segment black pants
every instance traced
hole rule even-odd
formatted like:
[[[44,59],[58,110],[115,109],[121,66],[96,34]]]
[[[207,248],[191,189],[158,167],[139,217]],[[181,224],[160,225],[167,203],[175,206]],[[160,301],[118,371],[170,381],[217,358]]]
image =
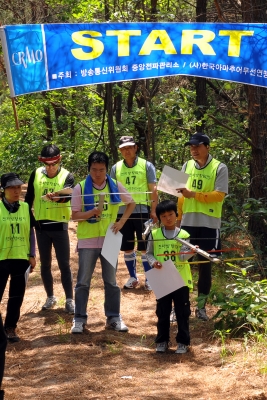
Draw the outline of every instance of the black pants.
[[[4,373],[5,359],[5,353],[7,345],[7,338],[4,329],[1,314],[0,315],[0,388],[1,390],[2,381]]]
[[[213,229],[204,227],[200,227],[182,226],[181,228],[187,231],[190,235],[190,243],[194,245],[198,245],[201,249],[205,251],[216,250],[221,250],[221,246],[220,233],[219,229]],[[208,260],[204,257],[200,255],[196,255],[197,259],[200,261],[205,261],[205,263],[200,263],[198,266],[199,273],[198,282],[198,295],[202,294],[209,295],[212,283],[212,269],[211,262],[207,262]],[[213,253],[218,256],[221,253]]]
[[[176,342],[186,345],[190,345],[189,322],[189,317],[191,313],[190,307],[189,294],[189,288],[185,286],[161,298],[157,302],[156,314],[158,318],[157,328],[158,332],[155,342],[158,343],[166,341],[168,342],[170,337],[170,316],[172,308],[172,301],[174,302],[174,306],[177,320],[178,330],[176,337]]]
[[[26,286],[25,277],[25,273],[29,266],[28,260],[14,259],[9,259],[5,260],[0,260],[0,301],[1,301],[9,277],[10,275],[9,296],[7,305],[7,309],[6,316],[4,326],[8,328],[9,327],[16,328],[20,315],[20,310],[23,300],[25,292]]]
[[[41,276],[43,281],[44,287],[48,297],[54,296],[53,285],[53,277],[51,272],[52,252],[52,244],[54,247],[58,264],[61,274],[61,280],[62,284],[65,294],[66,298],[73,298],[73,292],[72,275],[70,267],[70,249],[68,231],[66,230],[58,231],[54,231],[36,230],[36,235],[38,246],[41,264]]]
[[[123,235],[122,240],[121,251],[127,251],[134,250],[135,244],[135,233],[137,240],[137,251],[146,251],[146,242],[142,238],[142,234],[144,230],[144,223],[150,219],[149,213],[133,213],[126,221],[124,225],[120,231]],[[122,216],[123,215],[118,215],[117,222]]]

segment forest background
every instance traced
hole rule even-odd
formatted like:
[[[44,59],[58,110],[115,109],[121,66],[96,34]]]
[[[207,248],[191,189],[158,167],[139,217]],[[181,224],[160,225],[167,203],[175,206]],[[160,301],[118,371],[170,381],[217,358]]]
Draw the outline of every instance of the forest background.
[[[17,131],[7,83],[3,54],[0,49],[0,173],[15,171],[27,182],[32,170],[39,166],[37,158],[43,146],[52,142],[60,147],[63,157],[63,165],[75,175],[76,182],[86,176],[88,154],[96,149],[107,152],[110,156],[110,166],[119,159],[118,142],[121,135],[134,135],[142,157],[154,162],[159,177],[165,164],[179,170],[190,155],[184,144],[191,134],[203,130],[211,139],[211,154],[229,167],[229,194],[224,201],[222,235],[224,247],[241,249],[224,255],[225,258],[254,256],[254,260],[237,260],[215,269],[214,281],[208,305],[208,312],[217,318],[204,325],[191,316],[192,349],[182,361],[170,353],[160,359],[154,354],[155,316],[155,301],[152,294],[148,299],[140,289],[136,294],[122,292],[122,313],[130,327],[129,335],[107,334],[102,326],[102,284],[99,266],[95,278],[91,303],[90,332],[77,338],[70,335],[71,317],[65,315],[62,308],[45,315],[40,309],[44,294],[38,267],[31,278],[23,306],[20,327],[21,342],[8,348],[5,387],[7,399],[113,399],[149,400],[163,398],[167,399],[226,400],[265,400],[265,389],[267,333],[266,317],[267,207],[266,203],[267,175],[267,93],[266,88],[208,79],[180,76],[97,85],[24,95],[15,99],[19,127]],[[15,24],[105,22],[184,22],[267,23],[267,0],[98,0],[0,0],[0,25]],[[71,221],[70,232],[74,273],[77,274],[77,255],[75,251],[75,227]],[[121,287],[126,277],[126,271],[120,258],[118,280]],[[57,282],[57,292],[61,287],[57,269],[54,262],[54,272]],[[174,341],[175,329],[173,325],[171,335]],[[142,324],[139,314],[142,308]],[[236,343],[230,340],[238,336]]]
[[[16,171],[26,182],[32,170],[39,165],[37,158],[42,147],[51,142],[57,144],[61,149],[64,167],[74,173],[77,182],[87,174],[87,155],[95,149],[104,151],[110,155],[110,166],[119,160],[118,142],[121,135],[135,136],[141,156],[155,164],[159,178],[164,164],[179,169],[189,157],[188,149],[183,146],[185,142],[195,131],[204,131],[211,139],[211,154],[229,167],[229,193],[224,202],[222,231],[223,241],[233,248],[242,243],[242,251],[233,252],[233,256],[255,256],[253,260],[236,262],[231,273],[241,285],[241,292],[234,305],[229,303],[232,293],[212,293],[210,301],[215,301],[221,308],[221,328],[226,332],[240,332],[240,328],[246,323],[246,332],[251,329],[266,333],[266,297],[267,225],[266,220],[267,158],[267,92],[265,88],[215,80],[182,76],[111,83],[23,95],[15,99],[19,128],[16,127],[6,76],[2,51],[0,54],[0,173]],[[26,0],[22,2],[15,0],[0,0],[1,25],[19,24],[103,22],[184,22],[267,23],[267,0],[127,0],[86,1],[82,0]]]

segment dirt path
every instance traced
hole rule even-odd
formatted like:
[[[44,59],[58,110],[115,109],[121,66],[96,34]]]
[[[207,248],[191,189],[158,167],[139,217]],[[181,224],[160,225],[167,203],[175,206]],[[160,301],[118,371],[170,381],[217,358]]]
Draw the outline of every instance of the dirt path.
[[[3,386],[6,392],[6,400],[36,399],[47,400],[99,399],[148,400],[170,399],[189,400],[267,400],[266,381],[265,375],[267,368],[267,354],[254,354],[251,349],[245,349],[242,343],[237,341],[227,345],[228,357],[222,357],[222,345],[213,335],[213,321],[202,322],[194,318],[194,293],[192,297],[192,314],[190,321],[192,345],[187,355],[174,355],[176,326],[171,326],[171,349],[165,354],[156,354],[153,341],[156,333],[155,296],[144,291],[143,286],[133,291],[122,290],[121,313],[129,329],[129,333],[121,333],[105,330],[105,318],[103,310],[103,289],[100,265],[97,266],[92,282],[91,294],[88,306],[88,326],[84,335],[70,335],[72,317],[64,313],[64,297],[57,266],[54,262],[55,293],[58,299],[58,307],[51,311],[41,311],[41,307],[46,298],[40,277],[39,267],[31,274],[18,327],[18,332],[21,338],[21,342],[8,345]],[[76,226],[71,222],[70,229],[72,269],[75,283],[77,271],[76,236]],[[118,282],[121,288],[127,279],[126,268],[120,255],[118,271]],[[7,292],[2,301],[3,315],[6,307]],[[144,283],[144,275],[139,267],[139,278]],[[209,307],[208,314],[212,316],[215,310]]]

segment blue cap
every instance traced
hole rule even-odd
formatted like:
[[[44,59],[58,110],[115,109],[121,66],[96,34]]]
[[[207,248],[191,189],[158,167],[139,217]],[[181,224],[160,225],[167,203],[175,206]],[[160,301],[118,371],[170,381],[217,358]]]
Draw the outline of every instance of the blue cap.
[[[201,144],[205,144],[209,145],[210,143],[210,138],[206,135],[204,133],[198,132],[196,133],[190,137],[189,141],[185,143],[185,146],[191,145],[195,145],[197,146]]]

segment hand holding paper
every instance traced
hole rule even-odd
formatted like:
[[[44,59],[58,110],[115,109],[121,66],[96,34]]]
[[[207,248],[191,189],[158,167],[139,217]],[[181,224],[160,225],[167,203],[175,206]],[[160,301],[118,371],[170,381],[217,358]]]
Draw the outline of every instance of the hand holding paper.
[[[168,260],[162,264],[162,268],[158,269],[154,268],[146,272],[146,277],[154,292],[157,299],[159,299],[176,290],[186,285],[180,274],[171,260]]]
[[[181,197],[181,194],[177,192],[177,189],[181,188],[182,189],[186,187],[186,185],[189,175],[185,173],[175,169],[168,166],[164,166],[163,170],[158,183],[157,188],[158,191],[162,191],[175,196],[177,197]]]
[[[177,189],[178,196],[180,193],[186,198],[194,198],[196,194],[196,192],[190,190],[185,187],[186,188],[183,188]]]
[[[73,189],[71,187],[67,187],[55,192],[48,193],[40,198],[44,199],[42,200],[49,201],[55,201],[59,199],[60,197],[60,195],[65,195],[67,196],[72,194]]]
[[[103,245],[101,253],[104,258],[116,269],[118,257],[120,250],[122,239],[122,234],[118,231],[116,234],[112,231],[113,223],[111,223],[108,228]]]

